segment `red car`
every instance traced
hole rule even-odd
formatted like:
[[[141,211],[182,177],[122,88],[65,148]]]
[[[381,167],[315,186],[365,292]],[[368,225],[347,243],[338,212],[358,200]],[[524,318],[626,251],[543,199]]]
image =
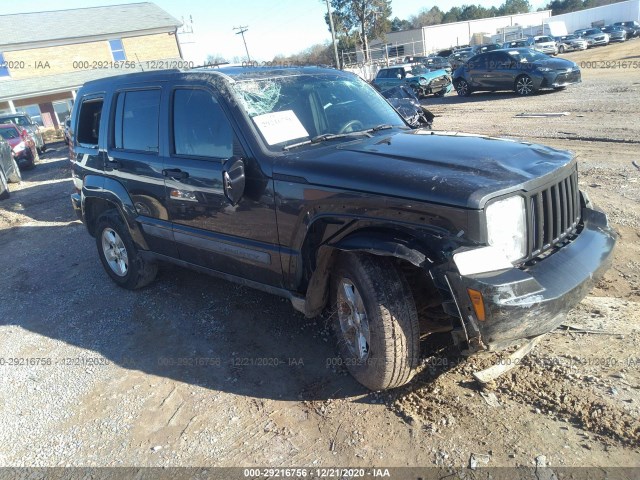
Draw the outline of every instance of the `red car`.
[[[15,159],[20,167],[30,169],[34,167],[39,158],[34,140],[27,130],[19,126],[12,124],[0,124],[0,135],[10,144]]]

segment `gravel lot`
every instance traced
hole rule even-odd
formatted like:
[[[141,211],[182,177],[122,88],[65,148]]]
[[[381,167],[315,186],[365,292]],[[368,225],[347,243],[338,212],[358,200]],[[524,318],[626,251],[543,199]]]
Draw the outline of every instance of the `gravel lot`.
[[[425,351],[425,368],[410,386],[382,394],[366,392],[335,364],[335,348],[322,320],[306,320],[278,298],[175,267],[163,267],[157,282],[138,292],[123,291],[112,284],[99,262],[94,241],[75,218],[68,199],[72,188],[65,144],[54,145],[34,170],[24,173],[21,185],[11,185],[11,198],[0,203],[0,252],[4,260],[0,284],[0,466],[424,466],[469,467],[472,457],[486,466],[640,466],[640,197],[639,178],[640,126],[637,121],[640,92],[640,69],[583,69],[583,84],[523,99],[508,93],[482,93],[465,100],[454,95],[426,101],[437,115],[435,128],[507,136],[574,150],[579,156],[582,188],[607,212],[620,237],[613,268],[566,322],[570,327],[550,334],[519,367],[482,391],[472,380],[471,373],[498,360],[496,355],[463,360],[447,349]],[[639,60],[640,39],[565,56],[577,60]],[[566,112],[570,115],[556,118],[516,118],[517,113]]]

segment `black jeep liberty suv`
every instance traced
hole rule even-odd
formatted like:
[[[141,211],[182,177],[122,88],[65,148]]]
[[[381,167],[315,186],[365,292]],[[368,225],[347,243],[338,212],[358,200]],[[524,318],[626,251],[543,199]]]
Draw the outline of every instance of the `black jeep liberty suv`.
[[[267,69],[230,67],[219,69],[170,70],[130,74],[89,82],[78,93],[72,115],[74,208],[97,243],[98,254],[111,280],[128,290],[145,286],[154,279],[158,262],[171,262],[286,297],[308,317],[331,311],[340,352],[354,377],[371,390],[394,388],[411,380],[419,361],[420,340],[435,332],[449,331],[469,352],[500,349],[554,330],[610,265],[616,237],[607,220],[578,188],[577,160],[571,153],[531,143],[411,128],[378,92],[355,75],[330,69],[312,68]]]

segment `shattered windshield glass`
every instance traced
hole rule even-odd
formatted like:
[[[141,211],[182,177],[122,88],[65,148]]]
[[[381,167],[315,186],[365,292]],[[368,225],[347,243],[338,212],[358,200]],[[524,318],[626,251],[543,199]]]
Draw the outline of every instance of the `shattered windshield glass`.
[[[367,83],[356,77],[346,77],[342,75],[318,74],[300,74],[238,81],[232,85],[232,90],[238,102],[251,118],[267,144],[270,148],[279,149],[296,141],[311,139],[321,136],[360,132],[375,128],[380,125],[407,126],[396,111]]]

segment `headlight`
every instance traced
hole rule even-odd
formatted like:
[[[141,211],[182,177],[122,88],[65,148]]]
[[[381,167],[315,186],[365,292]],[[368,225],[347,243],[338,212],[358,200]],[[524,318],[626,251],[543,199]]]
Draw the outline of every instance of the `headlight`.
[[[428,84],[429,82],[425,79],[424,78],[420,78],[419,80],[419,84],[423,86],[429,85]]]
[[[526,228],[525,207],[524,198],[519,196],[514,196],[504,200],[498,201],[491,204],[486,208],[486,215],[488,238],[488,243],[493,246],[502,250],[509,260],[512,262],[526,256]]]
[[[548,67],[538,67],[537,70],[543,72],[549,72],[553,70],[552,68]]]
[[[26,144],[23,142],[19,142],[13,149],[14,153],[19,153],[26,149]]]

